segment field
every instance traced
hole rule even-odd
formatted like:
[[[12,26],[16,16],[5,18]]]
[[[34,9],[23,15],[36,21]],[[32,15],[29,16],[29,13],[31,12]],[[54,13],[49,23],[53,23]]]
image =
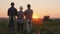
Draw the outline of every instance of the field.
[[[33,22],[33,34],[60,34],[60,20],[55,20],[57,21],[47,21],[41,22],[44,24],[37,24]],[[9,34],[8,31],[9,33],[8,26],[8,19],[4,18],[0,18],[0,34]],[[14,33],[15,31],[15,34],[19,34],[19,32],[17,30],[17,24],[15,22],[15,26],[16,26]]]

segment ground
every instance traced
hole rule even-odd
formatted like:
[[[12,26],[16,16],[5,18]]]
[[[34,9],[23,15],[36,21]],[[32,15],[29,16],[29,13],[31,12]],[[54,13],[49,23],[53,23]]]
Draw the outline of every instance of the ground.
[[[43,21],[42,23],[44,24],[39,24],[33,23],[33,33],[36,34],[60,34],[60,21]],[[8,32],[8,25],[7,27],[8,23],[8,19],[4,18],[0,18],[0,34],[8,34],[9,30]],[[15,29],[15,34],[19,34],[19,32],[17,30],[17,25],[15,23],[16,28]]]

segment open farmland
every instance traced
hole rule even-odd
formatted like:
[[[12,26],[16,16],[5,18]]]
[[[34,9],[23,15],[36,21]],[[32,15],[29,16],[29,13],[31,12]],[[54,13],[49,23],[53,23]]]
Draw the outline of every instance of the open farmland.
[[[58,21],[47,21],[41,22],[44,24],[37,24],[33,22],[32,26],[33,24],[33,34],[60,34],[60,20],[56,20]],[[0,18],[0,34],[8,34],[9,30],[8,29],[8,19],[6,18]],[[19,34],[19,32],[17,30],[17,24],[15,23],[16,28],[15,29],[15,34]]]

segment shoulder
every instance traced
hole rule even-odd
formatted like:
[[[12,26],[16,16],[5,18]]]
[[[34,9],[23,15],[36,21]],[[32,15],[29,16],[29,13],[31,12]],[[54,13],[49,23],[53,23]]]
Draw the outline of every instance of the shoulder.
[[[33,12],[33,10],[31,9],[32,14]]]
[[[25,12],[27,11],[26,9]]]
[[[13,9],[18,10],[16,8]]]
[[[12,7],[8,8],[8,10],[12,9],[10,8]]]
[[[11,7],[7,9],[9,10],[7,11],[11,11]]]
[[[23,12],[26,13],[28,11],[26,10]]]
[[[29,10],[34,11],[32,9]]]

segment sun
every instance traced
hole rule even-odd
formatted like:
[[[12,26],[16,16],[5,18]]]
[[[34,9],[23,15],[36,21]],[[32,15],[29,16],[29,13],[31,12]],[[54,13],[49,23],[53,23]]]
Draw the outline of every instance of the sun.
[[[38,18],[38,16],[37,15],[33,15],[33,18]]]

